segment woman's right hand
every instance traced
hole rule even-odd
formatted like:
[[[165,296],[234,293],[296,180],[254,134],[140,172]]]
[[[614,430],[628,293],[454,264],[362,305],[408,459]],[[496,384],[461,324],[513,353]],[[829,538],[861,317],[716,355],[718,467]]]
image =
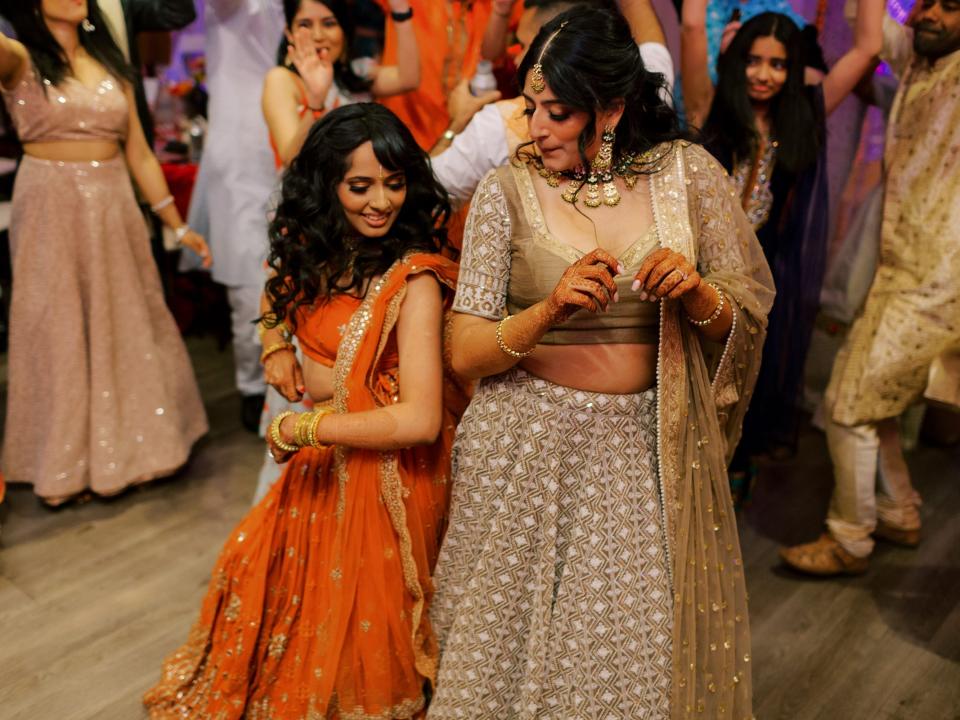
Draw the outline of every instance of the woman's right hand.
[[[550,296],[544,301],[551,325],[562,323],[578,310],[585,309],[595,313],[605,311],[611,301],[616,302],[619,298],[614,277],[623,271],[616,258],[604,250],[598,248],[575,262],[566,269]]]
[[[334,80],[333,63],[329,56],[329,50],[323,49],[318,52],[309,28],[298,28],[294,34],[294,44],[291,50],[291,59],[305,85],[308,106],[316,111],[322,109]]]
[[[275,389],[286,399],[291,402],[297,402],[302,399],[305,389],[302,369],[295,353],[292,349],[283,349],[271,353],[264,361],[264,374],[266,382]]]

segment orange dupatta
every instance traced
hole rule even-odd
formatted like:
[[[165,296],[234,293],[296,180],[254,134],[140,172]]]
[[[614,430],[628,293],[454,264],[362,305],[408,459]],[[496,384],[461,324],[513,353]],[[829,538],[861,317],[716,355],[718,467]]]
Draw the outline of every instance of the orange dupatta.
[[[366,720],[419,717],[425,706],[424,681],[435,679],[439,651],[427,613],[433,591],[431,576],[445,527],[449,492],[449,460],[455,426],[468,401],[461,385],[447,372],[444,387],[444,420],[438,441],[431,445],[385,452],[339,447],[323,450],[303,449],[288,463],[279,482],[234,530],[219,558],[200,615],[185,645],[164,662],[161,682],[144,696],[151,718],[283,719],[331,718]],[[336,359],[334,408],[339,412],[359,412],[392,403],[398,387],[397,367],[381,367],[382,352],[395,328],[409,276],[430,271],[451,292],[456,283],[456,264],[438,255],[417,254],[397,262],[371,289],[345,328]],[[313,322],[323,322],[319,311],[298,328],[298,335],[310,335]]]

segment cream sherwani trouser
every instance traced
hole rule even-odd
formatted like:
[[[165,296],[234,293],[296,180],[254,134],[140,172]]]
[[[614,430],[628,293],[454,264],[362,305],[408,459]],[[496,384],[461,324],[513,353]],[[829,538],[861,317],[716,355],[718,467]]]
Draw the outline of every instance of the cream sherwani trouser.
[[[852,555],[863,558],[871,554],[874,544],[871,535],[876,528],[878,517],[888,524],[903,529],[920,529],[919,508],[922,500],[912,485],[900,442],[900,432],[896,418],[850,427],[839,425],[830,418],[826,424],[827,442],[834,470],[835,484],[827,519],[827,525],[831,535]]]

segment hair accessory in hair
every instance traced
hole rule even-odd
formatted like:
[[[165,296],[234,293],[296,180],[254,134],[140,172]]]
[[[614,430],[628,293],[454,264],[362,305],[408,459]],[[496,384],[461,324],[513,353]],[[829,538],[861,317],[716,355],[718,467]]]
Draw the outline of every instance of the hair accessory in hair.
[[[542,69],[542,64],[538,62],[532,67],[530,83],[532,91],[536,94],[541,94],[545,89],[545,81]]]
[[[542,59],[548,47],[564,27],[567,25],[568,21],[563,21],[560,26],[547,40],[542,47],[537,62],[532,66],[530,81],[531,88],[535,94],[539,94],[543,92],[546,86],[543,72]]]

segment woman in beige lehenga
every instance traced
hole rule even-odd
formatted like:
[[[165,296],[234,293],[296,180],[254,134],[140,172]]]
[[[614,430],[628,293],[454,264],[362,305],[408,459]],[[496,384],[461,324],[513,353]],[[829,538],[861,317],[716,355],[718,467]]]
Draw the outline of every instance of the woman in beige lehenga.
[[[442,647],[438,686],[428,717],[438,719],[751,718],[750,640],[740,550],[726,473],[757,371],[774,288],[760,247],[719,163],[680,133],[676,116],[658,95],[662,78],[646,72],[624,19],[605,11],[570,10],[543,27],[518,70],[533,144],[520,147],[512,164],[490,173],[477,190],[467,224],[452,328],[454,369],[481,382],[457,432],[450,524],[438,562],[432,616]]]
[[[114,494],[133,484],[172,473],[186,461],[193,443],[208,430],[206,418],[183,341],[164,301],[143,218],[138,209],[130,179],[130,173],[161,220],[210,264],[205,240],[187,228],[173,204],[159,164],[145,141],[133,98],[132,73],[92,0],[18,0],[0,3],[0,12],[13,24],[20,42],[0,36],[0,80],[5,101],[25,150],[14,189],[10,236],[13,268],[10,332],[8,403],[3,448],[3,470],[8,481],[30,483],[43,500],[55,505],[87,490],[103,495]]]

